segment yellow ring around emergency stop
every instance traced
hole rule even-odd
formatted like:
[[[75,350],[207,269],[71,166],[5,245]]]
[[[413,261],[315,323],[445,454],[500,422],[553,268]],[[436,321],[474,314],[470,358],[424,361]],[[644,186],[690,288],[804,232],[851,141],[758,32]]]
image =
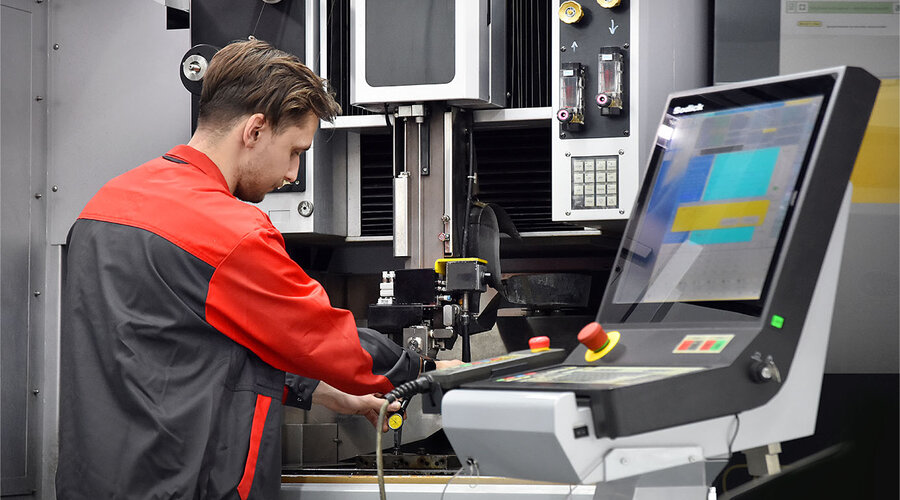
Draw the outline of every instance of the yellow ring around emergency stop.
[[[608,342],[604,348],[598,351],[594,351],[588,348],[585,354],[585,360],[588,362],[593,362],[598,360],[606,355],[613,349],[620,339],[620,332],[616,331],[607,332]]]

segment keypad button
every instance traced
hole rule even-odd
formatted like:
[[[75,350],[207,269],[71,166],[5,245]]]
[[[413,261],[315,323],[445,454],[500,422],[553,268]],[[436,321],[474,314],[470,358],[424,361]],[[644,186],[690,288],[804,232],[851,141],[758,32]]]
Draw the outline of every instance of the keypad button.
[[[616,182],[617,180],[617,173],[613,172],[607,172],[606,177],[606,181],[609,182]]]
[[[589,195],[585,196],[584,206],[587,208],[593,208],[595,205],[595,197],[592,195]]]
[[[573,186],[573,195],[583,195],[585,191],[585,186],[582,184],[576,184],[574,185]],[[591,188],[593,188],[593,185],[590,185]]]
[[[595,176],[595,180],[599,183],[608,181],[607,180],[607,174],[604,172],[597,172]]]
[[[609,194],[617,194],[617,185],[613,183],[612,183],[605,185],[605,192]]]
[[[573,160],[573,170],[576,172],[583,171],[584,169],[584,161],[580,159],[577,159]]]
[[[602,171],[606,169],[606,160],[602,159],[597,159],[595,160],[596,170],[598,171]]]
[[[585,159],[584,162],[584,166],[585,172],[590,172],[594,171],[595,165],[594,159]]]
[[[595,181],[595,173],[592,171],[586,171],[584,174],[584,182],[587,183],[594,183]]]
[[[617,160],[615,159],[608,159],[606,165],[606,170],[610,170],[615,171],[617,168]]]
[[[607,196],[606,199],[607,206],[608,206],[612,207],[617,206],[617,196]]]
[[[595,190],[596,194],[604,195],[607,194],[607,188],[605,184],[597,184]]]
[[[583,183],[584,181],[584,173],[575,172],[573,175],[573,182],[576,184]]]

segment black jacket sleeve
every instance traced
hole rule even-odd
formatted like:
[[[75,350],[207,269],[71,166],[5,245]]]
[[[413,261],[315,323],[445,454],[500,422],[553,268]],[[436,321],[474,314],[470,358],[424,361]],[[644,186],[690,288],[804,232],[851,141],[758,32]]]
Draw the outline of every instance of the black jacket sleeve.
[[[380,374],[388,378],[394,387],[418,377],[421,371],[422,359],[419,355],[401,347],[391,341],[384,335],[372,329],[359,327],[358,332],[361,345],[373,358],[373,373]],[[286,372],[285,383],[287,394],[284,404],[306,410],[311,409],[312,395],[319,383],[317,380]]]
[[[290,373],[286,373],[285,382],[287,393],[284,403],[285,405],[307,410],[311,409],[312,399],[312,395],[320,381],[313,379],[304,377]]]
[[[373,357],[373,373],[383,375],[389,379],[392,385],[396,387],[405,382],[413,380],[419,376],[421,369],[422,359],[419,355],[392,342],[384,335],[372,329],[366,328],[358,328],[360,342],[363,348]]]

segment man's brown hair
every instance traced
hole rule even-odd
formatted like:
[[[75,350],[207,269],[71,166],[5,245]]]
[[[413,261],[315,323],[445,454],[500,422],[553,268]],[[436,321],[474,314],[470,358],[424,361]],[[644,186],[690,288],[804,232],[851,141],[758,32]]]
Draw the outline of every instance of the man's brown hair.
[[[326,81],[318,76],[293,55],[277,49],[267,42],[253,39],[231,43],[218,51],[212,59],[204,76],[199,105],[198,126],[218,130],[228,126],[240,117],[261,112],[276,132],[280,125],[295,125],[300,123],[307,112],[313,112],[318,118],[330,121],[342,111],[328,89]]]

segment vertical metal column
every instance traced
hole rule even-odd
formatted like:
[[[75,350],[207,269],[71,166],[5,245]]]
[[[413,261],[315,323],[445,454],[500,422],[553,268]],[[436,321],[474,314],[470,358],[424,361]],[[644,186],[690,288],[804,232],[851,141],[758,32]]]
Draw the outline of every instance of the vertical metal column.
[[[447,118],[441,106],[428,105],[400,106],[397,120],[402,122],[395,127],[395,134],[402,134],[402,142],[395,151],[394,210],[394,255],[398,257],[409,257],[408,268],[427,268],[432,266],[436,260],[445,256],[445,248],[453,248],[449,229],[453,216],[450,212],[454,203],[453,192],[449,184],[453,182],[452,168],[445,163],[453,157],[447,151],[452,147],[445,142],[453,139],[447,135]]]

